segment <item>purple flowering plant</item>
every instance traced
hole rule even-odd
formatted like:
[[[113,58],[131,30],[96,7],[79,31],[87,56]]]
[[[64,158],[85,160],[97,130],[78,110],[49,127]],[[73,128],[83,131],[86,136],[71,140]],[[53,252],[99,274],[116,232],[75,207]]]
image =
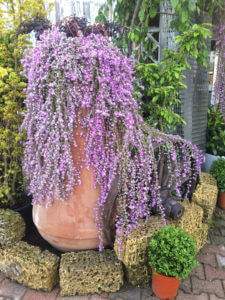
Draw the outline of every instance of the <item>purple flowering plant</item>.
[[[23,60],[24,72],[28,79],[27,94],[25,102],[26,112],[22,128],[26,130],[27,136],[25,147],[23,168],[27,179],[29,192],[33,197],[33,204],[50,205],[54,199],[61,199],[66,200],[76,185],[80,185],[80,171],[74,164],[71,150],[74,142],[74,129],[78,124],[87,130],[85,163],[95,171],[95,181],[101,188],[96,214],[96,221],[99,231],[100,242],[99,249],[103,249],[103,229],[104,209],[113,183],[117,178],[119,189],[119,195],[117,199],[116,232],[118,238],[128,233],[136,226],[141,219],[148,219],[154,206],[163,216],[163,209],[160,196],[160,185],[158,164],[162,155],[166,156],[166,164],[171,175],[168,184],[177,195],[181,195],[182,185],[186,181],[186,189],[184,193],[188,194],[192,181],[196,179],[201,169],[202,157],[200,152],[195,146],[179,137],[165,134],[149,128],[144,122],[138,111],[138,106],[133,96],[133,79],[134,73],[132,61],[111,44],[108,38],[101,35],[91,33],[86,36],[68,37],[56,27],[44,32],[34,48],[29,51]],[[87,112],[81,117],[82,110]]]
[[[218,53],[218,63],[216,76],[215,89],[215,95],[216,99],[219,104],[224,120],[225,122],[225,79],[224,81],[225,75],[225,26],[224,22],[220,22],[222,23],[216,27],[216,45]]]

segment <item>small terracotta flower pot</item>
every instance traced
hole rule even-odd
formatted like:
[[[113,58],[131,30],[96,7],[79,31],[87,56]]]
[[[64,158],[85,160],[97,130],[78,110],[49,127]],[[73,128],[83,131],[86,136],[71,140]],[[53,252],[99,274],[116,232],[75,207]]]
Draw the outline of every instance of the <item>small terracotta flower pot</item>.
[[[218,205],[221,209],[225,210],[225,192],[220,192],[218,199]]]
[[[175,298],[177,294],[178,289],[180,285],[180,280],[177,278],[173,277],[169,277],[153,272],[152,279],[152,289],[155,295],[161,300],[171,300]]]

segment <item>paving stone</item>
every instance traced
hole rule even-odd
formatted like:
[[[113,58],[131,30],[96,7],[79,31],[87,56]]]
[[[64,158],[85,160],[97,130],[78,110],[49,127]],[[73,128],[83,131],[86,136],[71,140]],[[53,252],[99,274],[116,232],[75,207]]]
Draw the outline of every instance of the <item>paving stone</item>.
[[[217,267],[217,263],[215,254],[205,253],[204,254],[200,254],[198,257],[198,261],[205,264],[211,265],[213,267]]]
[[[109,299],[114,300],[141,300],[141,289],[139,288],[131,288],[128,290],[124,291],[110,294],[109,297]],[[151,299],[150,297],[149,299]]]
[[[215,295],[214,294],[212,295],[213,294],[209,295],[209,299],[212,300],[221,300],[221,298],[219,298]]]
[[[216,294],[216,296],[220,297],[224,299],[224,292],[221,280],[215,279],[217,280],[209,281],[204,281],[194,276],[191,278],[192,284],[193,293],[198,295],[199,294],[203,293]]]
[[[225,244],[225,237],[223,236],[217,236],[212,234],[211,236],[210,234],[210,237],[212,244],[217,245],[221,245]]]
[[[5,278],[5,277],[0,271],[0,284]]]
[[[215,227],[209,232],[213,232],[211,233],[219,236],[223,235],[222,234],[221,231],[219,227]],[[225,228],[224,227],[224,229],[225,229]]]
[[[218,266],[221,268],[225,268],[225,256],[222,256],[218,254],[216,255]]]
[[[90,295],[90,300],[108,300],[109,299],[108,295],[99,295],[101,296],[97,295],[92,295],[91,297]]]
[[[225,228],[223,227],[221,227],[219,228],[222,236],[225,236]]]
[[[154,300],[158,300],[158,298],[154,296],[152,291],[151,288],[142,288],[141,291],[141,300],[150,300],[148,299]]]
[[[223,256],[225,256],[225,246],[222,245],[224,244],[218,245],[210,245],[208,244],[204,246],[201,251],[201,255],[202,253],[215,254],[219,254]]]
[[[213,220],[215,227],[224,228],[225,228],[225,220],[222,218],[216,218],[215,220],[214,218],[214,222]]]
[[[23,286],[11,281],[7,279],[5,279],[5,280],[1,282],[0,287],[0,295],[6,297],[12,297],[13,299],[14,300],[21,300],[24,295],[26,291],[26,288]]]
[[[190,277],[188,278],[187,279],[182,281],[180,285],[180,289],[185,293],[190,294],[192,293],[192,289]]]
[[[60,300],[90,300],[91,299],[90,296],[79,296],[65,297],[60,297],[60,296],[55,299]]]
[[[33,290],[29,289],[28,289],[24,295],[23,298],[23,300],[54,300],[56,299],[59,292],[59,289],[55,289],[51,292],[50,293],[38,291]]]
[[[200,279],[205,279],[204,268],[203,264],[200,263],[199,266],[192,271],[191,276],[196,276]]]
[[[206,280],[210,280],[211,281],[215,279],[220,279],[225,280],[225,268],[224,270],[222,269],[214,268],[209,265],[205,265],[205,268]]]
[[[199,295],[187,294],[186,294],[181,291],[179,291],[178,296],[177,294],[176,300],[207,300],[209,299],[207,294],[203,293]]]

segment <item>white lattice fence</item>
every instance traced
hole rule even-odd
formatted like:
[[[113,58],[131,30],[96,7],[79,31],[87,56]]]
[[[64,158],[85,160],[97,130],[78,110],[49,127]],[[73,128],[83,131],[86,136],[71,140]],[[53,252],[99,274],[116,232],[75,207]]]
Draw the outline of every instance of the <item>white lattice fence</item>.
[[[55,12],[54,16],[55,20],[59,20],[63,18],[64,17],[69,16],[74,14],[79,17],[85,17],[89,22],[93,23],[98,13],[98,11],[101,6],[105,1],[106,0],[56,0],[55,3]]]

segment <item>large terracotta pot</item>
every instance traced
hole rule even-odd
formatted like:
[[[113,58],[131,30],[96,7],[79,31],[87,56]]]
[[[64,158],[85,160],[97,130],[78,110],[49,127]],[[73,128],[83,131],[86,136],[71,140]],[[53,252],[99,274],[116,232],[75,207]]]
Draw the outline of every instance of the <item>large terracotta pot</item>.
[[[174,277],[169,277],[153,272],[152,279],[152,289],[155,295],[161,300],[170,300],[175,299],[180,284],[180,280]]]
[[[74,132],[74,138],[76,145],[72,149],[74,164],[81,167],[81,185],[74,188],[73,192],[68,200],[62,201],[58,199],[54,199],[53,205],[46,208],[42,206],[36,205],[33,206],[33,220],[41,236],[52,245],[58,249],[65,251],[87,249],[94,249],[98,247],[99,243],[98,233],[95,221],[95,214],[94,212],[100,192],[100,186],[94,187],[94,169],[88,169],[84,166],[83,159],[85,156],[85,135],[87,134],[81,127],[77,127]]]
[[[218,204],[221,209],[225,210],[225,192],[220,192],[218,198]]]

